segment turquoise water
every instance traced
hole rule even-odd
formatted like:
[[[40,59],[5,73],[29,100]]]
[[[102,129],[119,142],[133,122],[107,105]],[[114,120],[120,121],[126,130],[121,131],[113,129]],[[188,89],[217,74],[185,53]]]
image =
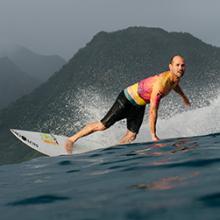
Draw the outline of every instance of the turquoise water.
[[[157,143],[138,143],[127,145],[119,145],[111,148],[101,149],[78,155],[57,157],[56,158],[42,157],[24,163],[9,165],[0,166],[0,203],[1,219],[82,219],[103,219],[107,220],[118,219],[195,219],[219,219],[220,211],[220,133],[210,134],[211,135],[193,137],[169,139]]]

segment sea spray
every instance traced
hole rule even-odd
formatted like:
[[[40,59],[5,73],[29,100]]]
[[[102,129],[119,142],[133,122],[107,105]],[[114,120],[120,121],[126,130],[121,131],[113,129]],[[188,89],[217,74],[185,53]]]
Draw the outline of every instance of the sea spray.
[[[203,135],[219,132],[220,126],[220,118],[219,114],[220,104],[220,95],[215,99],[211,100],[209,105],[199,108],[193,109],[189,109],[183,112],[177,113],[170,117],[165,119],[158,118],[157,127],[158,136],[162,139],[172,138],[179,137],[185,137]],[[118,144],[121,137],[127,130],[126,125],[126,121],[122,120],[114,125],[110,128],[103,132],[98,132],[84,138],[92,141],[96,141],[97,145],[92,147],[92,149],[96,149],[101,148],[108,146],[112,146]],[[103,107],[109,105],[109,103],[102,103],[102,111],[97,107],[95,109],[95,103],[93,99],[93,102],[88,103],[86,108],[88,121],[92,121],[101,119],[102,115],[101,111],[105,112],[108,110]],[[133,142],[147,142],[151,141],[149,129],[149,125],[147,113],[149,107],[148,105],[145,117],[139,133],[136,140]],[[101,98],[96,94],[96,101],[100,102]],[[90,120],[89,119],[90,113],[92,116]]]

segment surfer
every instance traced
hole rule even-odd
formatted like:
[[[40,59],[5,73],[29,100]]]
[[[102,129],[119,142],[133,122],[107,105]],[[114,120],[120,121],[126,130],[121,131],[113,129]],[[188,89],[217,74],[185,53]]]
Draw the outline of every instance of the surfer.
[[[122,119],[127,119],[127,130],[125,134],[121,139],[119,143],[124,144],[132,142],[136,137],[138,133],[143,120],[146,105],[150,103],[149,112],[149,121],[150,133],[153,141],[158,141],[159,139],[156,133],[156,126],[159,104],[161,99],[165,96],[172,90],[173,90],[182,97],[183,102],[186,106],[190,106],[190,102],[189,100],[182,90],[179,84],[181,78],[184,74],[186,66],[185,65],[185,61],[183,57],[179,55],[174,55],[176,56],[171,57],[169,65],[169,70],[153,76],[144,79],[128,87],[121,92],[117,98],[115,102],[111,108],[102,120],[88,124],[78,132],[72,136],[68,138],[65,144],[66,151],[71,154],[73,149],[73,145],[80,137],[86,136],[95,132],[105,130],[111,126],[116,122]]]

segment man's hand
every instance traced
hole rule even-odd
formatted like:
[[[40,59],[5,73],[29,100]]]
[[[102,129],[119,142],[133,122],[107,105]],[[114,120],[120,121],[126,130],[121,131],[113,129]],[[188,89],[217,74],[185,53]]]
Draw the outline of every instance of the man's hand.
[[[152,140],[155,141],[159,141],[160,140],[158,136],[155,134],[152,135]]]

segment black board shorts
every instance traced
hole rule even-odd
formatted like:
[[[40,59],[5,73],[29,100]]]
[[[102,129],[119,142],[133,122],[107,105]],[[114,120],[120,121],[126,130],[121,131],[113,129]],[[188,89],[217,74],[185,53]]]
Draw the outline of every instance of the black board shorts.
[[[123,119],[127,119],[127,129],[132,132],[137,134],[138,133],[142,123],[145,111],[145,106],[136,106],[129,101],[126,97],[124,93],[124,91],[122,91],[117,98],[114,104],[113,105],[101,121],[101,122],[107,129],[111,126],[116,122]]]

